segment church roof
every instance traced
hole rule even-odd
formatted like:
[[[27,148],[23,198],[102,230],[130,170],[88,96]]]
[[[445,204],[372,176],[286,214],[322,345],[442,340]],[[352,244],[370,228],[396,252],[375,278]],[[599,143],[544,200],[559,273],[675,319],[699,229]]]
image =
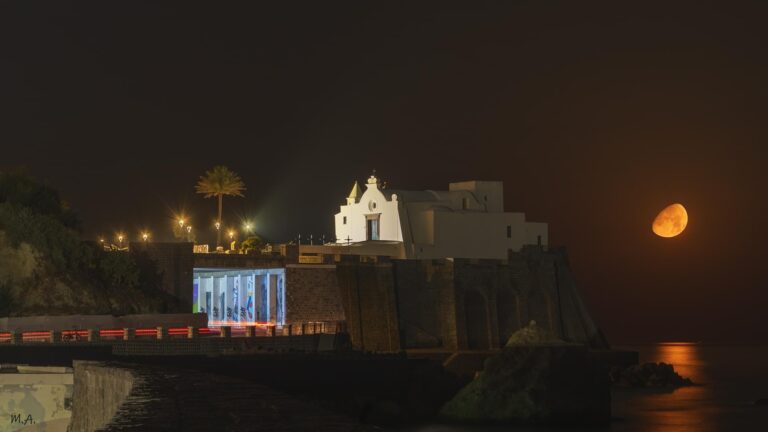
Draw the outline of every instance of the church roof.
[[[361,194],[359,185],[357,181],[356,180],[348,197],[357,200],[360,198]]]

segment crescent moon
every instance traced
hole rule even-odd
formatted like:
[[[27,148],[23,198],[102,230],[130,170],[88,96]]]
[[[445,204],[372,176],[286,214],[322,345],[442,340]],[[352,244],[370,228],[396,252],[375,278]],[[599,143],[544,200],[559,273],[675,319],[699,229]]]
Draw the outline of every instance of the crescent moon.
[[[688,221],[688,214],[684,206],[678,203],[674,203],[666,207],[657,215],[652,224],[652,231],[657,235],[661,237],[668,238],[674,237],[682,233],[686,228]]]

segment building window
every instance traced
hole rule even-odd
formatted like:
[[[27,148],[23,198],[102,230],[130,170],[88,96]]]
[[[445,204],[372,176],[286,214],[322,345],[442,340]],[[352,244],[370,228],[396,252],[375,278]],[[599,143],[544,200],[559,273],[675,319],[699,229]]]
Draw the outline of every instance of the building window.
[[[345,216],[343,216],[343,224],[347,224],[347,217]]]
[[[468,199],[466,198],[462,198],[462,209],[464,210],[468,209]]]
[[[507,238],[511,238],[512,236],[512,226],[508,224],[506,230]]]

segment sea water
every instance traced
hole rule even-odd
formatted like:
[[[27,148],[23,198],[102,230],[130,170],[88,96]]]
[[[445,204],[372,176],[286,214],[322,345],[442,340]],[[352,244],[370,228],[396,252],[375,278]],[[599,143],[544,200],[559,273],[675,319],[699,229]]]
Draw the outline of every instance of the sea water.
[[[768,404],[755,403],[761,399],[768,403],[768,345],[744,346],[721,346],[687,343],[670,343],[653,345],[616,347],[638,351],[642,362],[663,362],[672,364],[680,375],[690,378],[698,385],[670,390],[633,389],[615,389],[612,393],[613,420],[609,426],[582,430],[621,432],[768,432]],[[417,432],[447,432],[550,431],[575,429],[502,427],[464,427],[431,425],[413,429]]]

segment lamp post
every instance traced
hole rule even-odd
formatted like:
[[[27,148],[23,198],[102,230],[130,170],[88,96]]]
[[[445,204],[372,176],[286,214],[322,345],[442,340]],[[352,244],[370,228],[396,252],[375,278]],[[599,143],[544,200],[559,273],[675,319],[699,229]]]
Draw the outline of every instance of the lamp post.
[[[149,233],[147,232],[143,232],[142,235],[142,240],[146,243],[148,242],[149,238]]]
[[[178,221],[179,227],[182,228],[184,227],[185,221],[183,218],[179,218]]]
[[[118,234],[117,240],[118,238],[118,244],[119,248],[122,248],[122,245],[124,237],[122,234]]]

